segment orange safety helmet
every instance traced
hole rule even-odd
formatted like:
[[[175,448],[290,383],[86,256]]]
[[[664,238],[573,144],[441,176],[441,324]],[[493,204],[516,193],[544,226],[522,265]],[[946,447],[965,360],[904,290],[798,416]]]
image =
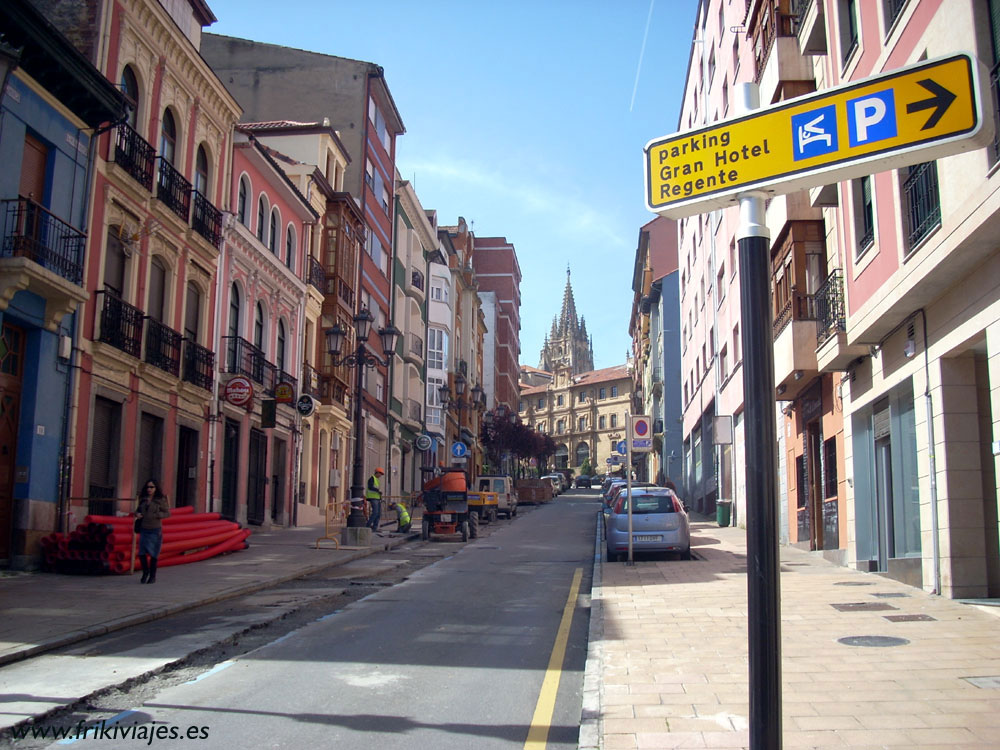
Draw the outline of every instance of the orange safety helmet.
[[[375,473],[384,475],[385,473],[384,469],[382,467],[378,467],[375,469]]]

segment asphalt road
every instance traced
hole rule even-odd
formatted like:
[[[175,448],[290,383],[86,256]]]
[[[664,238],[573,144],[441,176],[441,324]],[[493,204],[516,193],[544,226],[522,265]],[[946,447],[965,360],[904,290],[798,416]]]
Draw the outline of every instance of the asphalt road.
[[[569,493],[498,527],[487,537],[465,544],[432,539],[428,547],[454,547],[454,552],[396,585],[387,587],[246,654],[221,662],[186,683],[167,685],[139,705],[126,708],[106,726],[136,733],[127,739],[83,739],[87,747],[244,747],[425,748],[448,749],[525,747],[530,734],[532,747],[576,748],[587,637],[597,498],[593,493]],[[151,730],[160,736],[146,744]]]

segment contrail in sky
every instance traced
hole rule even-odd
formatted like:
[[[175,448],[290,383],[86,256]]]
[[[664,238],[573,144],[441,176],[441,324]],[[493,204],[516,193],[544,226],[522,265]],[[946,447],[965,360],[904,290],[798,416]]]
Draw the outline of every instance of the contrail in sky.
[[[634,106],[634,102],[638,85],[642,62],[645,48],[655,0],[650,0],[650,5],[640,53],[630,106],[630,112],[632,112]]]

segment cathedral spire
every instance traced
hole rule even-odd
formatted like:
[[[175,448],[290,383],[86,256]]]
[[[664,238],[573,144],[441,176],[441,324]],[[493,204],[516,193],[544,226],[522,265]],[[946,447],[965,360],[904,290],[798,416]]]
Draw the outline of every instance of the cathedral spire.
[[[573,375],[593,370],[593,352],[592,343],[586,329],[586,324],[583,318],[578,316],[571,281],[571,268],[567,263],[567,280],[560,314],[553,318],[552,330],[547,337],[541,355],[542,369],[547,369],[546,365],[556,368],[569,368]]]

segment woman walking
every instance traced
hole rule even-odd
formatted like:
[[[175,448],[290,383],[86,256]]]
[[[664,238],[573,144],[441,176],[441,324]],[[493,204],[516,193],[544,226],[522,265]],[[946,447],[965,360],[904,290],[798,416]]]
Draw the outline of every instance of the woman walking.
[[[156,480],[149,479],[140,491],[137,500],[136,518],[141,519],[138,555],[143,572],[140,584],[154,583],[156,578],[157,558],[159,557],[162,544],[162,520],[170,515],[168,503]]]

